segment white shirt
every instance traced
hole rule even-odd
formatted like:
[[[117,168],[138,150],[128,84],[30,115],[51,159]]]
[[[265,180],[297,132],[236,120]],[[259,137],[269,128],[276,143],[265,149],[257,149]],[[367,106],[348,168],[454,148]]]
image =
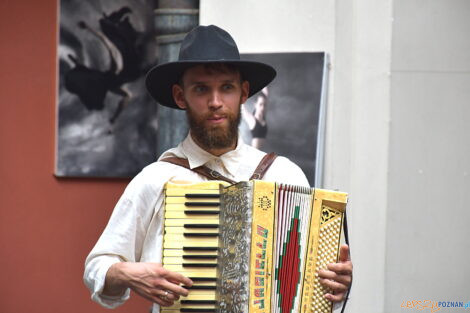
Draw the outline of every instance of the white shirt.
[[[181,180],[193,182],[207,181],[206,178],[186,168],[169,163],[157,161],[144,168],[129,184],[118,202],[104,231],[95,246],[87,257],[85,264],[84,280],[92,295],[92,299],[107,308],[114,308],[124,303],[129,297],[129,289],[121,296],[113,297],[102,295],[106,274],[112,264],[123,261],[136,262],[152,262],[161,263],[162,253],[163,225],[163,192],[164,184],[170,180]],[[213,155],[200,148],[193,140],[189,134],[186,139],[176,147],[163,153],[160,159],[167,157],[174,156],[188,159],[191,168],[205,165],[223,175],[236,181],[247,181],[263,157],[265,153],[247,145],[239,138],[237,148],[218,157]],[[285,157],[278,157],[271,166],[264,176],[264,180],[303,186],[309,186],[308,181],[301,169]],[[159,306],[154,304],[153,313],[159,313]]]

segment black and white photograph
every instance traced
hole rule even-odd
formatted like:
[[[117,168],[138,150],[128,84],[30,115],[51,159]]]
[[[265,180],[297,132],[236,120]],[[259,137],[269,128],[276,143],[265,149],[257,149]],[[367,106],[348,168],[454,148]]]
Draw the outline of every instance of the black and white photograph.
[[[103,0],[95,1],[61,0],[60,5],[60,23],[58,49],[59,66],[57,106],[56,177],[132,177],[146,165],[155,160],[157,128],[156,103],[148,96],[143,83],[145,74],[157,61],[152,40],[154,36],[152,15],[153,1],[146,0],[134,1],[107,1]]]
[[[324,85],[326,54],[322,52],[313,52],[309,53],[273,53],[243,54],[242,58],[249,60],[267,63],[276,68],[277,75],[272,83],[247,101],[242,107],[242,122],[240,126],[241,135],[244,141],[265,152],[273,152],[289,158],[301,167],[312,186],[316,179],[316,173],[322,169],[316,169],[317,148],[321,141],[323,132],[319,132],[320,122],[320,113],[326,89]],[[322,153],[321,148],[318,153]]]

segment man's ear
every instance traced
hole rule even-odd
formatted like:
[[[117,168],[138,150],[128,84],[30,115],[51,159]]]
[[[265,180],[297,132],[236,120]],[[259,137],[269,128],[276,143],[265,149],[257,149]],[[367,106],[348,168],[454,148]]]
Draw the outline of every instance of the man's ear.
[[[245,81],[242,82],[241,87],[242,91],[241,96],[241,103],[245,103],[247,100],[249,95],[249,91],[250,85],[249,87],[249,82],[245,80]]]
[[[184,96],[184,92],[183,88],[179,85],[178,84],[174,84],[172,87],[172,92],[173,98],[178,107],[184,110],[187,108],[186,103]]]

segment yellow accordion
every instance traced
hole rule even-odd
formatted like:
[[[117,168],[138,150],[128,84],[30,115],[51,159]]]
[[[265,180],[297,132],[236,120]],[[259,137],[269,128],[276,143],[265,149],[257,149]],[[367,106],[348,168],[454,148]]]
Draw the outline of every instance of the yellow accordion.
[[[183,297],[172,306],[160,310],[164,313],[191,312],[269,313],[273,312],[332,313],[332,305],[323,295],[329,291],[320,285],[316,272],[338,259],[347,199],[347,193],[254,180],[230,185],[224,182],[214,181],[192,184],[179,184],[167,183],[165,189],[165,215],[163,253],[163,265],[166,269],[180,273],[192,279],[194,283],[187,297]]]

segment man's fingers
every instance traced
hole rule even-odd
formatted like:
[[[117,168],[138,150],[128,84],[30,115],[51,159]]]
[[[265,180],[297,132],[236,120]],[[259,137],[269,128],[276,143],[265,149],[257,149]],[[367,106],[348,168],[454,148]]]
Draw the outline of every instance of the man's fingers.
[[[146,298],[153,302],[157,303],[161,306],[167,307],[173,305],[175,300],[177,300],[176,297],[179,298],[179,296],[177,296],[170,292],[166,290],[159,289],[155,289],[151,292],[150,297],[146,295]]]
[[[342,292],[347,291],[348,287],[344,284],[334,281],[326,279],[320,279],[320,284],[327,288],[331,289],[335,294],[339,292]]]
[[[152,302],[158,303],[160,305],[166,307],[170,306],[174,304],[174,301],[179,299],[179,296],[176,295],[167,290],[157,289],[153,289],[155,290],[152,290],[147,293],[140,293],[141,295]]]
[[[161,289],[168,291],[173,294],[175,298],[181,296],[188,296],[188,290],[179,285],[192,286],[193,282],[188,278],[178,273],[166,270],[163,275],[164,281],[161,282]]]
[[[180,299],[180,296],[171,292],[169,292],[167,296],[169,300],[174,301],[176,301]]]
[[[330,301],[333,302],[341,302],[344,298],[345,293],[341,292],[342,293],[333,294],[327,293],[329,294],[325,294],[325,298]]]
[[[341,245],[339,253],[339,261],[337,262],[345,262],[349,260],[350,260],[349,253],[349,249],[348,245],[344,244],[342,245]]]
[[[192,280],[178,273],[170,271],[167,271],[165,277],[167,280],[172,282],[176,284],[182,284],[189,287],[193,285],[193,284]]]
[[[175,303],[171,300],[166,300],[162,298],[158,291],[154,291],[142,292],[139,290],[138,292],[136,289],[136,292],[144,298],[150,301],[158,304],[161,306],[165,306],[165,307],[173,305]]]
[[[344,261],[346,262],[338,263],[333,263],[327,264],[327,269],[334,272],[338,274],[347,275],[351,275],[353,269],[351,261]]]
[[[162,282],[162,289],[170,292],[175,295],[180,296],[187,296],[188,294],[188,290],[184,288],[177,284],[172,283],[168,281],[164,282]]]
[[[325,270],[321,270],[318,272],[318,276],[323,279],[333,280],[343,284],[347,286],[349,286],[351,282],[351,276],[349,275],[344,275],[338,274],[332,271]]]
[[[174,304],[174,302],[175,301],[165,300],[162,298],[158,296],[156,296],[155,298],[154,296],[153,302],[155,302],[161,306],[166,307],[170,306]]]
[[[176,294],[169,290],[164,290],[160,289],[155,292],[156,295],[165,300],[170,301],[175,301],[179,299],[181,297],[177,294]]]

